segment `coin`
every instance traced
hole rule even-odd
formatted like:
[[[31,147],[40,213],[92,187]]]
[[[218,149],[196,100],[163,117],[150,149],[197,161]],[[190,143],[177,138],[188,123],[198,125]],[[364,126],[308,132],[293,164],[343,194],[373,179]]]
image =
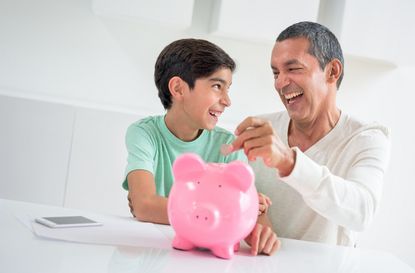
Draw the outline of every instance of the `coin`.
[[[232,144],[222,144],[220,148],[220,151],[222,155],[226,156],[233,152],[233,148]]]

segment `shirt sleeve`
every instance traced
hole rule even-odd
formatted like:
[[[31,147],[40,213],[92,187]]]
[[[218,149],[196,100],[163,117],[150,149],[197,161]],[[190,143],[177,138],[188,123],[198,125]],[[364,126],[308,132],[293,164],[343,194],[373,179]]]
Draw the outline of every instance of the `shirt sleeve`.
[[[338,164],[348,164],[345,177],[336,176],[325,166],[321,166],[308,157],[297,148],[294,148],[296,155],[296,162],[292,173],[288,176],[279,178],[300,193],[307,204],[316,212],[339,225],[355,231],[361,231],[365,229],[372,220],[379,202],[381,195],[384,174],[388,164],[390,146],[389,135],[380,130],[372,130],[370,133],[366,132],[357,137],[347,149],[349,161],[339,161]]]
[[[125,177],[123,183],[123,188],[128,190],[127,176],[131,171],[136,170],[146,170],[154,174],[154,163],[155,147],[149,134],[145,129],[133,123],[127,130],[125,141],[128,155],[127,158],[127,165],[125,171]]]

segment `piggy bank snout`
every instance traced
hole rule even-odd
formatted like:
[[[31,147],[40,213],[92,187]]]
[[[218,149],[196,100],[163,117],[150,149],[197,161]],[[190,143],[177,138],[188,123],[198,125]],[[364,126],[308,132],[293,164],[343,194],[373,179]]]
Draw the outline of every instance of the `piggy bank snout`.
[[[213,206],[206,204],[200,204],[200,203],[195,206],[190,216],[190,221],[196,225],[201,226],[199,227],[211,228],[215,227],[218,224],[219,220],[219,213],[218,209]]]

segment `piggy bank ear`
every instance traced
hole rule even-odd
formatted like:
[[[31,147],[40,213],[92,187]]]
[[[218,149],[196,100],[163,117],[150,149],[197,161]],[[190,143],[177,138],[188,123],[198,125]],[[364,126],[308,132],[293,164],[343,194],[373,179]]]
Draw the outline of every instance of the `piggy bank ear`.
[[[240,161],[234,161],[226,165],[224,172],[225,176],[229,177],[229,183],[235,186],[244,192],[246,192],[249,188],[254,182],[254,174],[252,168],[248,165],[247,164]]]
[[[173,174],[176,181],[186,181],[199,178],[205,169],[206,165],[202,159],[198,155],[190,153],[186,153],[181,155],[177,157],[173,164]]]

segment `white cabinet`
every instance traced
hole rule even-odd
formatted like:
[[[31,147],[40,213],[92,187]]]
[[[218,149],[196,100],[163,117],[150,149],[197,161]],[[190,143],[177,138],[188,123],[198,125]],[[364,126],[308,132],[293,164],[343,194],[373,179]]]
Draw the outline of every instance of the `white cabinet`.
[[[312,21],[319,22],[329,27],[339,39],[345,54],[395,64],[412,64],[415,58],[415,52],[412,48],[415,43],[415,38],[413,24],[413,14],[415,10],[415,0],[399,0],[395,1],[385,0],[374,1],[346,0],[314,0],[310,1],[304,0],[289,1],[271,0],[262,0],[253,2],[248,0],[215,0],[212,12],[210,29],[212,34],[232,38],[241,39],[248,42],[264,42],[274,41],[279,33],[291,24],[301,21]]]
[[[68,166],[70,154],[75,111],[73,107],[45,102],[15,98],[0,95],[0,198],[19,200],[59,206],[63,205],[64,199]]]
[[[120,113],[86,108],[77,108],[76,121],[74,128],[70,162],[68,172],[66,195],[64,206],[66,207],[87,209],[119,215],[130,215],[127,198],[127,192],[121,187],[124,177],[124,173],[126,164],[127,152],[125,146],[125,134],[128,126],[140,118],[136,115]]]
[[[318,16],[319,0],[295,0],[291,1],[273,0],[261,0],[257,1],[245,0],[223,0],[221,1],[215,1],[212,17],[211,28],[212,34],[234,38],[240,38],[252,41],[274,41],[279,33],[288,26],[299,21],[316,21]]]
[[[345,53],[356,56],[372,59],[384,61],[395,64],[410,63],[410,59],[414,60],[415,54],[413,50],[413,46],[415,39],[413,24],[413,14],[415,10],[415,1],[409,0],[399,0],[395,1],[385,0],[371,1],[348,0],[336,1],[337,5],[327,1],[332,8],[325,11],[329,17],[331,13],[339,16],[331,16],[329,20],[325,22],[332,28],[338,37]]]
[[[194,0],[173,0],[169,1],[161,0],[150,0],[152,1],[144,0],[92,0],[92,9],[95,14],[99,15],[108,16],[135,21],[147,21],[151,23],[155,23],[182,28],[190,27],[192,21],[193,5]]]

